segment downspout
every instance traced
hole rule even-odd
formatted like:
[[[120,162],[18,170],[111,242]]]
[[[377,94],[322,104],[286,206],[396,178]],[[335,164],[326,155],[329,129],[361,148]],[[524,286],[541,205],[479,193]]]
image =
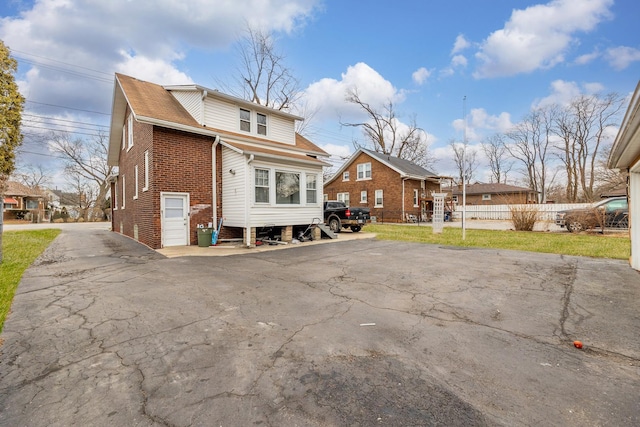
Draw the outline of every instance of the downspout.
[[[213,228],[217,228],[217,174],[216,170],[217,158],[217,147],[220,141],[219,135],[216,135],[212,144],[212,212]]]
[[[246,247],[250,248],[251,244],[251,232],[250,209],[250,201],[249,194],[251,191],[249,181],[250,174],[249,171],[250,170],[249,166],[254,159],[254,155],[252,153],[248,159],[246,164],[247,168],[245,171],[245,217],[246,233],[245,231],[246,239]]]

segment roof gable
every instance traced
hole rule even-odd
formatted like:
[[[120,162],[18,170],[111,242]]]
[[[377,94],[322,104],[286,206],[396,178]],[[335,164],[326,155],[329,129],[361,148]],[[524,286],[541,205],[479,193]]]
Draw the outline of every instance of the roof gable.
[[[415,179],[438,178],[438,175],[410,161],[385,154],[362,148],[359,148],[336,172],[325,184],[326,185],[334,181],[337,177],[341,176],[342,172],[348,168],[356,159],[362,153],[383,164],[396,172],[402,177]]]

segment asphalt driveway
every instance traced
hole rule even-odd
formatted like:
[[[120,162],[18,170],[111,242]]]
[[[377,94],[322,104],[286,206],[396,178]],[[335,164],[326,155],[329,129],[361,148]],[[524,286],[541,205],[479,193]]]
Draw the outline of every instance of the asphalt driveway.
[[[561,425],[565,426],[640,425],[640,345],[637,338],[640,327],[640,276],[626,262],[498,250],[453,248],[367,239],[221,257],[166,257],[105,229],[63,229],[62,233],[23,277],[3,332],[0,359],[0,426],[140,425],[269,426]],[[571,344],[577,338],[585,343],[581,351]]]

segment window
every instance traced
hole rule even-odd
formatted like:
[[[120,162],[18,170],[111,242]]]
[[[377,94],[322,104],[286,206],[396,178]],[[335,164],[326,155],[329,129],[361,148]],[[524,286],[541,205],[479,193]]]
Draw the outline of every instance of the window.
[[[133,116],[131,113],[128,117],[127,130],[128,130],[127,135],[128,141],[128,145],[127,150],[131,149],[133,146]]]
[[[250,111],[245,109],[240,109],[240,128],[242,131],[249,132],[251,131],[251,124],[250,126],[251,115]]]
[[[345,171],[344,173],[343,171],[343,175],[342,180],[345,181],[349,181],[350,179],[350,175],[349,171]]]
[[[122,150],[124,150],[126,146],[126,125],[123,125],[122,132]]]
[[[491,194],[483,194],[482,196],[482,200],[485,201],[491,200]]]
[[[452,197],[452,201],[455,203],[458,203],[458,197],[457,195],[453,195]]]
[[[360,203],[367,203],[367,191],[361,191],[361,194]]]
[[[149,184],[149,153],[147,149],[144,154],[144,183],[143,192],[148,190]]]
[[[306,198],[307,196],[306,202],[309,204],[313,204],[317,203],[317,175],[306,175]]]
[[[368,163],[358,164],[357,167],[357,179],[360,180],[367,179],[371,179],[371,164],[370,162]]]
[[[413,192],[413,203],[414,207],[418,207],[419,205],[419,191],[416,189],[414,189]]]
[[[113,208],[113,210],[118,210],[118,179],[120,179],[116,177],[116,179],[114,187],[114,193],[113,197],[114,199],[112,204]]]
[[[267,116],[264,114],[258,113],[256,114],[257,120],[257,132],[258,134],[266,136],[267,134]]]
[[[31,200],[29,199],[28,201],[27,199],[25,204],[27,209],[33,210],[38,209],[38,201],[36,200]]]
[[[121,208],[124,209],[125,207],[126,194],[125,189],[125,177],[123,174],[122,179],[122,197],[121,195],[122,203]]]
[[[383,207],[383,190],[375,190],[375,207],[377,207],[378,208]]]
[[[300,174],[287,172],[276,172],[276,204],[300,204]]]
[[[323,196],[323,202],[325,202],[329,200],[328,198],[328,194],[324,193]]]
[[[265,169],[255,169],[255,203],[269,203],[269,170]]]
[[[340,201],[344,202],[346,206],[350,206],[350,202],[349,193],[347,192],[343,193],[337,193],[337,200]]]
[[[135,200],[138,199],[138,191],[139,179],[138,166],[137,163],[134,167],[134,185],[135,183],[133,199]]]

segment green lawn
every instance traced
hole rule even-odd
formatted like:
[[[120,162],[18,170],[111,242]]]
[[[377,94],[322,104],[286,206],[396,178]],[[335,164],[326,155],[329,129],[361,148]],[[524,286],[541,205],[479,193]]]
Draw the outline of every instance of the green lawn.
[[[378,239],[389,240],[397,240],[453,246],[509,249],[516,250],[582,256],[628,260],[630,256],[630,239],[627,233],[604,234],[588,233],[575,234],[566,232],[562,233],[505,231],[466,229],[466,239],[462,241],[462,230],[458,228],[445,227],[442,234],[433,234],[432,227],[426,226],[390,225],[371,224],[366,227],[365,231],[376,233]]]
[[[49,245],[62,230],[57,229],[45,229],[41,230],[13,231],[4,232],[2,238],[2,245],[3,261],[0,265],[0,332],[2,331],[5,319],[10,309],[13,298],[17,287],[24,272],[34,261]]]

